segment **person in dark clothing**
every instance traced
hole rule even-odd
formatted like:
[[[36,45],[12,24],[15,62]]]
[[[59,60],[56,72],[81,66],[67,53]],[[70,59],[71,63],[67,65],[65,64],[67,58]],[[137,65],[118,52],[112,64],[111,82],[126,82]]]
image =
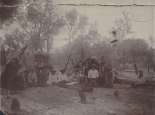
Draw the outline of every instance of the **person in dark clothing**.
[[[4,66],[4,68],[1,74],[1,82],[0,87],[4,89],[6,89],[10,91],[15,91],[20,90],[24,88],[23,85],[23,80],[21,76],[19,74],[20,64],[20,60],[19,60],[23,54],[27,47],[28,46],[26,46],[22,48],[19,52],[17,51],[15,56],[14,56],[7,62],[6,63]]]
[[[50,71],[48,67],[39,67],[41,68],[36,68],[37,77],[39,78],[37,78],[38,84],[36,85],[41,86],[46,86],[47,84],[46,83],[48,79],[49,73]]]
[[[93,93],[93,88],[90,84],[87,77],[85,76],[84,76],[80,78],[79,81],[80,87],[78,91],[79,97],[80,97],[80,101],[82,104],[86,104],[87,102],[87,94],[85,93]]]
[[[143,78],[143,71],[141,70],[139,70],[138,78],[141,79]]]
[[[105,70],[105,65],[106,64],[102,63],[100,65],[99,71],[99,75],[98,82],[99,86],[104,86],[105,82],[105,73],[104,68]]]
[[[137,64],[134,64],[134,69],[137,76],[138,73],[138,69]]]
[[[0,58],[1,60],[1,65],[2,67],[5,66],[6,62],[6,52],[3,46],[1,48]]]
[[[20,82],[21,80],[19,74],[18,76],[18,71],[20,67],[20,66],[19,62],[17,58],[12,59],[8,64],[7,63],[4,70],[1,75],[1,87],[8,90],[17,90],[21,88],[21,82]]]
[[[80,98],[80,102],[83,104],[86,104],[86,99],[85,88],[86,84],[85,86],[86,82],[86,78],[84,77],[83,77],[79,79],[80,89],[79,87],[78,93]]]
[[[105,67],[104,71],[105,73],[105,87],[111,88],[112,86],[113,88],[113,75],[112,68],[111,64],[107,64]]]

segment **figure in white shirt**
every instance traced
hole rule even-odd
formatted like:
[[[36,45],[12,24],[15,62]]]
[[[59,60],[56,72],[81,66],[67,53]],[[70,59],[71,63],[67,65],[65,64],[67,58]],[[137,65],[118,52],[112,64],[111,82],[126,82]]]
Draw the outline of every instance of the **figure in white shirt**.
[[[91,86],[96,86],[97,84],[97,80],[99,76],[99,73],[97,69],[93,66],[88,72],[88,82],[89,82]]]

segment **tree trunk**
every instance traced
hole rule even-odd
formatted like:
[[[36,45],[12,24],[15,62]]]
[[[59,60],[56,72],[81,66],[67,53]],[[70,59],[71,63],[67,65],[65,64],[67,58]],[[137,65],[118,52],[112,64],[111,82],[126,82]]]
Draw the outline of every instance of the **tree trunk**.
[[[48,38],[46,42],[47,42],[47,53],[49,54],[51,50],[53,43],[53,38]]]
[[[148,72],[150,72],[150,65],[148,63],[147,68]]]

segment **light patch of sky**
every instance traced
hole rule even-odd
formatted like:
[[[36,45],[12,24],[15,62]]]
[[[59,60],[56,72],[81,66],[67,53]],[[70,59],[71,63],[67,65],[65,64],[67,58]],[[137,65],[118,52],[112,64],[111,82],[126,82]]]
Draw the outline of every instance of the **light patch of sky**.
[[[55,3],[60,4],[67,4],[65,3],[74,4],[76,3],[77,4],[87,4],[85,3],[90,4],[132,4],[134,0],[54,0]],[[146,0],[142,0],[144,1]]]
[[[79,13],[84,15],[88,17],[90,23],[95,23],[97,24],[97,28],[101,36],[108,37],[110,36],[110,32],[115,24],[115,20],[120,19],[122,16],[122,14],[124,11],[129,13],[129,14],[131,21],[132,29],[133,33],[128,37],[132,37],[145,39],[147,40],[150,36],[154,36],[153,27],[154,29],[154,24],[153,24],[155,20],[153,20],[153,16],[155,13],[155,11],[153,15],[153,9],[152,7],[137,7],[133,6],[125,7],[113,7],[95,6],[58,6],[57,11],[61,14],[63,15],[64,14],[68,11],[74,9],[76,9]],[[65,31],[62,32],[64,33],[60,33],[58,41],[55,40],[55,47],[60,47],[64,45],[65,41],[65,39],[63,38],[67,37]]]
[[[68,4],[66,3],[71,4],[104,4],[113,5],[111,4],[115,5],[114,4],[120,5],[118,4],[127,5],[133,4],[144,5],[151,5],[155,4],[155,1],[153,0],[52,0],[55,2],[53,3],[60,4]]]

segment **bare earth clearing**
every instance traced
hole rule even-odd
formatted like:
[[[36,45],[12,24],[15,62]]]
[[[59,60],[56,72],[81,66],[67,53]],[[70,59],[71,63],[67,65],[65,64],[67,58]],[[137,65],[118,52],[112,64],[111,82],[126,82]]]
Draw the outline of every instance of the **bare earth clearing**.
[[[17,95],[13,95],[16,97],[20,100],[21,104],[21,108],[26,111],[32,115],[132,115],[142,115],[147,112],[148,113],[149,111],[149,115],[154,115],[154,110],[150,108],[155,106],[154,105],[155,97],[154,99],[155,94],[153,89],[147,89],[145,90],[141,88],[136,89],[129,87],[131,86],[123,85],[115,85],[113,89],[101,88],[96,88],[93,93],[94,94],[96,99],[92,100],[91,96],[93,95],[89,93],[87,93],[87,104],[81,104],[79,98],[78,93],[75,89],[69,88],[63,88],[56,86],[51,86],[40,88],[42,87],[28,89]],[[119,92],[119,96],[117,97],[113,94],[116,90]],[[142,94],[144,95],[142,98]]]

